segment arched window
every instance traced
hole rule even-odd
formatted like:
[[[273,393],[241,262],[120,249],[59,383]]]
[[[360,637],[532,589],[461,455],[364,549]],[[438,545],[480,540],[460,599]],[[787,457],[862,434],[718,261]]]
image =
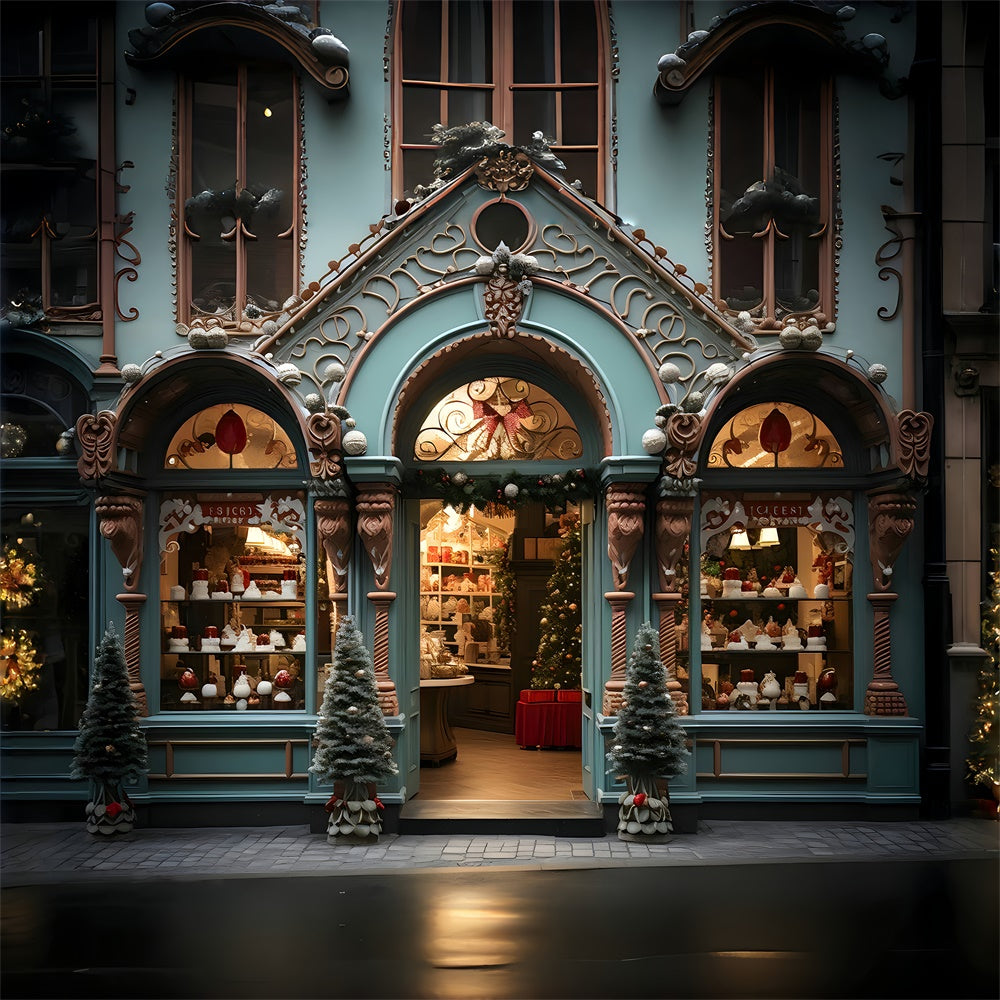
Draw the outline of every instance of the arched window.
[[[291,469],[297,467],[295,449],[286,432],[274,419],[259,410],[240,404],[216,404],[197,413],[183,423],[171,439],[163,465],[168,469]]]
[[[528,145],[535,131],[542,131],[566,166],[568,179],[581,179],[585,192],[604,200],[606,131],[606,3],[586,0],[401,0],[397,9],[394,49],[394,190],[398,196],[432,180],[436,149],[428,138],[436,122],[448,127],[474,121],[488,121],[502,129],[511,145]]]
[[[583,455],[582,441],[571,416],[552,395],[522,379],[509,377],[487,377],[460,386],[433,406],[421,426],[414,445],[414,458],[421,461],[560,460],[578,459]]]

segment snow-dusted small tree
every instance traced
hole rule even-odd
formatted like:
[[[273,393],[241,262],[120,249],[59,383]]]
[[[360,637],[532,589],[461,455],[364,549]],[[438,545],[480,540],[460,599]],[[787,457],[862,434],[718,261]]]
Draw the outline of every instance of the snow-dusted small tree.
[[[131,832],[135,822],[134,808],[123,787],[126,782],[134,782],[148,771],[148,750],[146,740],[138,721],[135,699],[131,690],[122,646],[113,626],[110,622],[96,655],[93,685],[81,720],[75,744],[71,775],[79,779],[91,779],[92,791],[86,810],[88,832],[106,834]]]
[[[685,773],[687,766],[686,733],[678,718],[675,704],[668,691],[666,671],[659,657],[659,635],[648,622],[640,626],[627,667],[622,701],[613,731],[612,745],[607,755],[610,772],[624,777],[629,788],[620,796],[619,839],[640,841],[663,840],[673,829],[665,780],[660,793],[658,779],[666,779]]]
[[[323,701],[315,732],[317,747],[309,770],[324,780],[334,780],[334,792],[325,807],[331,816],[328,825],[328,841],[334,843],[349,838],[377,839],[381,831],[381,813],[384,808],[375,791],[378,782],[397,773],[398,769],[393,757],[393,742],[378,700],[378,691],[371,656],[352,615],[341,619],[336,638],[333,669],[325,684]]]

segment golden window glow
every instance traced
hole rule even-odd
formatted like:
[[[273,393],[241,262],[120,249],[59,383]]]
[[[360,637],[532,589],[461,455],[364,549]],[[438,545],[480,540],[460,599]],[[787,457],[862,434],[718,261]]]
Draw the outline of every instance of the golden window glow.
[[[560,460],[577,459],[583,455],[582,442],[571,417],[560,403],[538,387],[517,378],[493,377],[475,381],[457,388],[433,407],[418,432],[413,456],[420,461]]]
[[[789,403],[770,402],[757,404],[742,411],[726,423],[713,442],[708,463],[710,468],[843,468],[843,457],[840,445],[825,424],[805,409]]]
[[[286,469],[298,467],[295,449],[285,431],[267,414],[243,404],[217,404],[201,411],[186,421],[175,433],[170,443],[164,465],[167,469]]]

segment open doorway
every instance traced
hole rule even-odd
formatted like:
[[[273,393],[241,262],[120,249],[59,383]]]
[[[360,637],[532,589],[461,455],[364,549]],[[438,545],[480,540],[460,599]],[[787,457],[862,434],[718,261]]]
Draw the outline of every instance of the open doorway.
[[[581,758],[580,647],[581,621],[579,515],[572,506],[558,515],[547,512],[542,504],[526,504],[512,511],[501,508],[460,512],[437,501],[421,501],[420,528],[421,774],[419,800],[560,801],[584,800]]]

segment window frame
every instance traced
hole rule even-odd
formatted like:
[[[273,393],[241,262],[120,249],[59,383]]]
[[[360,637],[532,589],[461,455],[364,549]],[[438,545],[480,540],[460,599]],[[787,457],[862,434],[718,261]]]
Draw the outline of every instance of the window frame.
[[[764,240],[762,255],[762,304],[749,312],[760,332],[778,332],[790,317],[801,318],[811,317],[822,325],[836,319],[836,291],[834,246],[839,227],[835,189],[837,139],[835,134],[836,102],[833,77],[827,75],[818,78],[819,102],[819,147],[818,151],[820,215],[818,270],[819,297],[815,307],[801,310],[788,310],[778,305],[776,287],[776,226],[774,218],[770,218],[764,230],[753,236]],[[711,161],[714,165],[712,171],[710,220],[713,249],[712,272],[713,296],[719,309],[726,315],[736,316],[741,310],[728,306],[723,293],[723,272],[721,248],[723,242],[737,238],[725,233],[721,218],[722,196],[722,160],[725,153],[725,138],[722,134],[724,89],[726,83],[741,82],[738,74],[719,73],[714,79],[712,89]],[[775,168],[775,67],[766,65],[759,67],[763,82],[763,147],[762,180],[773,176]],[[749,85],[750,81],[744,77],[742,84]]]
[[[232,65],[237,75],[236,140],[233,146],[237,194],[243,190],[247,177],[246,110],[248,94],[247,75],[255,69],[273,69],[287,72],[291,88],[291,102],[293,110],[292,176],[291,181],[292,223],[279,238],[288,239],[293,249],[293,284],[284,295],[283,300],[298,294],[302,286],[301,261],[301,244],[304,216],[302,203],[303,183],[301,100],[301,83],[298,74],[287,66],[246,63]],[[174,208],[179,244],[179,266],[177,272],[177,303],[178,321],[187,324],[210,317],[203,316],[193,307],[192,294],[195,286],[192,247],[198,236],[187,227],[185,204],[195,193],[192,181],[193,163],[193,106],[195,89],[201,78],[190,74],[178,77],[178,144],[177,187]],[[237,219],[234,231],[235,247],[235,295],[232,310],[234,318],[220,317],[230,334],[258,335],[262,320],[281,314],[281,305],[272,312],[261,310],[261,315],[253,322],[246,317],[247,295],[247,271],[246,244],[252,240],[246,236],[241,219]],[[244,324],[250,321],[253,328],[245,329]]]
[[[415,143],[403,141],[403,87],[423,87],[440,90],[439,122],[447,122],[448,92],[454,90],[484,91],[490,94],[491,122],[504,131],[508,144],[514,141],[514,99],[517,92],[555,91],[557,132],[561,133],[563,123],[562,94],[572,90],[596,90],[597,113],[596,144],[563,145],[557,133],[550,149],[558,156],[562,152],[594,152],[596,159],[596,191],[591,193],[600,203],[607,200],[609,136],[609,98],[608,65],[610,25],[606,2],[594,0],[597,38],[596,62],[598,69],[596,82],[560,82],[561,69],[560,0],[554,0],[555,83],[514,83],[513,4],[507,0],[487,0],[492,17],[492,83],[469,83],[453,82],[447,79],[448,47],[448,0],[442,0],[440,76],[439,80],[403,79],[402,9],[406,0],[396,0],[394,13],[391,99],[392,131],[391,169],[393,198],[400,200],[406,192],[403,159],[406,150],[436,150],[438,145],[430,142]],[[429,184],[433,178],[428,176],[421,183]]]
[[[96,117],[96,146],[95,175],[92,186],[95,227],[92,235],[94,243],[94,300],[77,305],[56,305],[52,303],[53,265],[51,209],[46,210],[31,238],[39,238],[39,290],[42,310],[47,321],[66,323],[102,323],[106,309],[114,308],[113,278],[115,245],[101,237],[103,232],[114,231],[116,225],[115,104],[115,32],[113,14],[101,3],[89,16],[96,24],[96,51],[92,73],[77,71],[61,74],[53,74],[53,23],[59,12],[44,12],[41,19],[42,41],[38,74],[1,75],[0,80],[4,86],[35,84],[42,93],[46,107],[51,107],[54,84],[92,84]],[[4,309],[13,303],[3,302]]]

